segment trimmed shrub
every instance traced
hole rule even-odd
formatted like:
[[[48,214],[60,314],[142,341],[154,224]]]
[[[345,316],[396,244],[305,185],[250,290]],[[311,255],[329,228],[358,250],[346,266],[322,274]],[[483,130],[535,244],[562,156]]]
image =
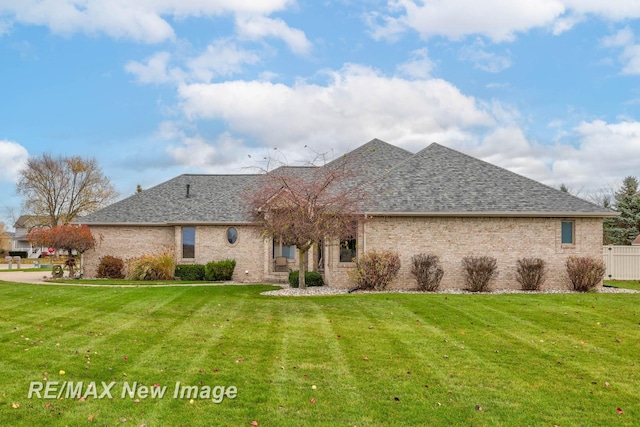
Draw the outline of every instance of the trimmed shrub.
[[[140,257],[134,258],[127,261],[127,268],[126,279],[131,280],[174,280],[176,261],[170,254],[158,254],[156,255],[144,255]]]
[[[205,277],[205,265],[201,264],[182,264],[176,266],[175,273],[175,278],[185,281],[204,281]]]
[[[320,286],[324,285],[323,277],[320,273],[313,271],[305,271],[305,283],[307,287]],[[289,283],[292,288],[298,288],[299,284],[299,270],[290,271],[288,279]]]
[[[435,255],[419,254],[412,257],[411,273],[417,281],[418,289],[422,291],[437,291],[444,273],[443,269],[439,262],[439,257]]]
[[[120,258],[114,256],[106,255],[102,257],[101,256],[99,265],[97,269],[97,277],[99,278],[120,279],[124,278],[124,261]]]
[[[232,280],[233,273],[236,265],[236,260],[225,259],[220,261],[214,261],[210,262],[205,265],[205,279],[209,281],[225,281]]]
[[[604,262],[590,257],[569,257],[565,263],[567,276],[573,290],[580,292],[587,292],[595,288],[602,280],[605,274],[606,270]]]
[[[465,290],[472,292],[485,292],[489,291],[489,284],[498,274],[496,258],[487,256],[468,256],[463,258],[462,263],[465,274]]]
[[[355,259],[355,268],[348,271],[350,281],[361,290],[384,290],[388,285],[397,275],[401,265],[399,256],[397,253],[389,251],[378,252],[374,251],[370,251]]]
[[[539,258],[524,258],[517,261],[516,275],[516,279],[521,286],[521,289],[527,291],[539,291],[545,279],[545,261]]]

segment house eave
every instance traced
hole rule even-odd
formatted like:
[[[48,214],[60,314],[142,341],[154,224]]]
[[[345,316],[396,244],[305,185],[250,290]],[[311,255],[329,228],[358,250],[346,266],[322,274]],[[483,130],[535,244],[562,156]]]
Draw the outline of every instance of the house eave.
[[[492,211],[472,212],[465,211],[461,212],[365,212],[366,217],[373,217],[377,216],[382,217],[491,217],[532,218],[530,217],[539,218],[606,218],[620,216],[619,212],[613,212],[608,213],[602,212],[540,212],[536,211],[528,212],[516,212]]]
[[[75,224],[91,226],[102,226],[129,227],[169,227],[189,225],[190,226],[208,226],[224,225],[228,226],[233,225],[254,225],[254,223],[243,221],[197,221],[167,222],[85,222],[79,221],[73,223]]]

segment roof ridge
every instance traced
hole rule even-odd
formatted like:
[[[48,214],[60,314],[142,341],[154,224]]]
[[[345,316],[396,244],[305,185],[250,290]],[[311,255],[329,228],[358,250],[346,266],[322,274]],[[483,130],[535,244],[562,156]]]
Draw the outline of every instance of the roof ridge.
[[[603,209],[607,209],[590,201],[567,192],[568,193],[563,192],[557,188],[551,186],[516,172],[510,170],[504,167],[499,166],[494,164],[490,162],[477,157],[472,156],[461,151],[456,150],[434,142],[427,147],[421,151],[425,150],[432,146],[436,146],[437,148],[441,148],[466,157],[474,161],[483,163],[490,166],[494,168],[498,168],[527,180],[538,186],[543,186],[550,189],[583,202],[586,202],[594,206]]]

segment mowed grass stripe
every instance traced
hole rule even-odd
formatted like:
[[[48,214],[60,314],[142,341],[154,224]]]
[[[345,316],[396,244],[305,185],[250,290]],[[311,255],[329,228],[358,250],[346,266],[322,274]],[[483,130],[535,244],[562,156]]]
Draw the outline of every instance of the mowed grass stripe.
[[[248,425],[255,419],[260,426],[349,425],[637,425],[637,397],[640,393],[636,375],[639,354],[638,295],[354,295],[300,298],[278,298],[258,295],[268,286],[119,289],[115,299],[112,290],[79,288],[58,294],[0,290],[0,344],[0,425],[83,425],[91,413],[99,425],[141,425]],[[28,381],[42,374],[46,367],[57,367],[49,379],[111,379],[166,383],[170,393],[176,380],[193,385],[237,385],[239,398],[218,404],[203,400],[173,399],[134,401],[130,399],[50,401],[55,411],[45,407],[45,400],[25,400]],[[28,299],[39,303],[48,299],[58,305],[39,304],[35,313],[53,320],[61,309],[80,308],[60,329],[35,323],[23,309],[13,311],[14,303]],[[24,345],[2,340],[11,324],[20,321],[36,332],[54,334],[37,344]],[[79,354],[72,348],[53,346],[53,335],[78,345]],[[96,349],[87,371],[83,352]],[[11,402],[20,402],[20,409],[11,409]],[[69,365],[63,377],[57,373]]]

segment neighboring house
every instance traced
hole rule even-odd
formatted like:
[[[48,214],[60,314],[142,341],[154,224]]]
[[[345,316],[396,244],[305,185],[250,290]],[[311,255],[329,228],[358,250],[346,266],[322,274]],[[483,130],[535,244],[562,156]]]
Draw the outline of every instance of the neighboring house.
[[[26,251],[28,254],[28,258],[39,258],[42,252],[45,248],[35,247],[27,240],[27,235],[33,228],[46,227],[47,221],[46,217],[31,215],[21,215],[15,223],[14,226],[15,232],[12,241],[12,251]]]
[[[3,256],[7,255],[9,251],[13,250],[12,249],[12,234],[14,233],[5,232],[7,231],[3,231],[1,232],[0,233],[0,253],[4,254]]]
[[[498,260],[499,275],[494,285],[498,288],[518,288],[515,273],[517,259],[525,257],[537,257],[546,260],[548,271],[545,288],[564,288],[564,264],[568,256],[589,256],[599,259],[602,255],[602,221],[616,213],[493,165],[434,143],[416,154],[375,139],[349,153],[359,175],[344,185],[365,185],[369,190],[370,196],[363,209],[366,219],[359,224],[357,238],[341,244],[336,240],[329,240],[311,253],[309,264],[318,266],[330,286],[349,287],[347,271],[353,267],[352,257],[371,250],[393,250],[400,254],[402,266],[394,287],[412,287],[416,284],[410,274],[410,257],[421,252],[440,256],[445,273],[441,285],[446,288],[461,288],[465,282],[461,263],[464,256],[489,255]],[[151,253],[167,252],[173,254],[179,263],[205,263],[212,260],[232,258],[237,262],[234,278],[239,281],[266,281],[287,273],[275,272],[274,257],[285,256],[291,268],[297,264],[297,252],[284,242],[264,238],[256,227],[248,221],[242,195],[256,185],[259,175],[181,175],[78,220],[103,238],[98,248],[85,254],[85,275],[94,275],[101,256],[110,255],[128,258]],[[295,173],[304,174],[305,168],[295,168]]]
[[[634,245],[640,245],[640,235],[638,235],[632,242],[631,244]]]

